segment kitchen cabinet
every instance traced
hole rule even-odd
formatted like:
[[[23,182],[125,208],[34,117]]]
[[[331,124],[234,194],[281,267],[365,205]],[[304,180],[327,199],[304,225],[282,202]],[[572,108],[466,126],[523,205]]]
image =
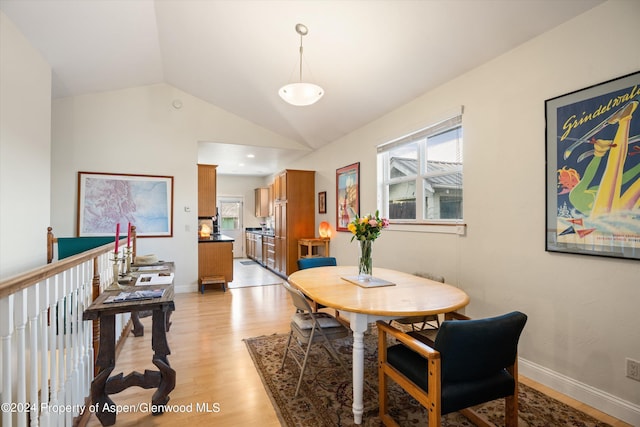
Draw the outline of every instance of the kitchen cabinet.
[[[286,247],[287,237],[286,208],[286,201],[277,201],[274,206],[274,233],[275,231],[274,240],[275,258],[274,267],[275,271],[286,276],[287,245]]]
[[[208,277],[223,276],[225,281],[225,286],[233,280],[233,239],[225,236],[220,236],[216,237],[212,237],[208,240],[201,240],[198,244],[198,269],[199,287],[201,284],[202,279]]]
[[[253,237],[253,233],[247,232],[245,232],[245,249],[247,258],[254,259],[255,257],[255,241]]]
[[[245,244],[246,257],[252,259],[262,264],[262,236],[254,232],[246,231],[245,234],[246,238],[245,239],[246,246]],[[260,248],[257,246],[260,245]]]
[[[263,236],[263,262],[268,268],[273,269],[275,268],[275,236]]]
[[[217,165],[210,165],[198,164],[198,217],[212,217],[217,214],[216,207],[216,202],[217,192],[216,188],[217,174]]]
[[[269,188],[257,188],[254,190],[255,194],[255,217],[267,217],[272,215],[270,207],[271,207],[269,191]]]
[[[304,238],[315,235],[315,171],[291,170],[285,170],[277,175],[274,181],[274,190],[275,194],[274,201],[274,247],[275,255],[273,271],[283,276],[287,276],[298,270],[297,266],[298,252],[298,240]]]
[[[277,175],[274,180],[274,201],[282,201],[287,200],[287,171],[283,171]]]

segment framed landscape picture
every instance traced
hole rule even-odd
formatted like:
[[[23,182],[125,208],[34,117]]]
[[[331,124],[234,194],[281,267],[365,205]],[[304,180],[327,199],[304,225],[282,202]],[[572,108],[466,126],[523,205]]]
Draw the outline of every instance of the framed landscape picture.
[[[126,174],[118,174],[87,172],[78,172],[78,211],[77,236],[96,236],[111,235],[115,233],[117,224],[120,224],[120,230],[126,230],[129,223],[136,226],[137,237],[171,237],[173,230],[173,176],[161,176]]]
[[[640,109],[640,71],[545,101],[546,131],[546,251],[560,252],[634,259],[640,259]]]
[[[349,231],[347,227],[349,222],[353,220],[359,213],[359,163],[355,163],[336,170],[336,231]]]

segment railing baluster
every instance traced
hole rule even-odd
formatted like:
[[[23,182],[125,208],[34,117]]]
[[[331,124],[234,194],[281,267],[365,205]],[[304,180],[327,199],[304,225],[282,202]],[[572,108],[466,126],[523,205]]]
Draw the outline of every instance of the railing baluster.
[[[39,314],[39,298],[40,294],[39,289],[41,283],[37,283],[27,289],[27,314],[29,322],[29,335],[30,339],[29,352],[29,370],[30,374],[29,389],[29,414],[31,427],[38,427],[39,423],[38,418],[38,411],[39,407],[38,396],[39,381],[38,370],[38,362]]]
[[[73,359],[72,336],[74,332],[72,329],[72,308],[75,302],[73,296],[73,291],[75,275],[75,267],[66,272],[65,288],[64,292],[65,296],[64,313],[63,317],[64,329],[63,339],[64,345],[64,387],[65,397],[64,401],[65,405],[73,405],[73,384],[72,369]],[[65,421],[64,425],[71,425],[73,416],[72,411],[63,411],[62,417]]]
[[[79,342],[78,337],[79,333],[78,326],[78,311],[80,307],[80,303],[78,297],[79,290],[82,278],[81,273],[82,264],[73,268],[72,294],[73,304],[71,308],[71,320],[70,320],[72,332],[71,339],[72,353],[71,376],[72,380],[71,384],[72,396],[72,403],[74,410],[72,418],[78,416],[79,412],[77,409],[81,403],[81,398],[80,394],[81,390],[80,385],[80,377],[78,368],[79,366]]]
[[[14,309],[16,357],[16,402],[23,404],[27,403],[26,396],[26,386],[27,382],[26,375],[26,340],[25,335],[27,319],[27,295],[26,288],[14,294]],[[16,410],[16,425],[19,427],[26,427],[26,412],[23,410]]]
[[[85,403],[81,400],[87,395],[85,385],[87,381],[86,368],[85,326],[81,317],[83,312],[86,307],[85,302],[85,292],[87,284],[87,277],[90,266],[90,260],[81,265],[80,274],[79,285],[77,293],[78,302],[76,306],[77,315],[75,320],[77,327],[77,333],[76,337],[77,343],[77,369],[78,377],[77,381],[78,385],[78,403],[80,404]]]
[[[40,296],[39,303],[41,328],[40,329],[40,339],[41,343],[40,360],[40,399],[41,405],[39,409],[42,409],[42,404],[49,405],[49,381],[50,377],[49,362],[49,356],[50,352],[49,343],[49,332],[48,325],[49,319],[50,283],[51,279],[47,278],[40,286]],[[40,426],[47,427],[50,425],[49,420],[49,412],[40,410]]]
[[[0,336],[2,351],[2,386],[0,390],[1,398],[1,403],[12,403],[12,347],[11,342],[13,330],[14,318],[13,307],[14,299],[14,295],[10,295],[0,299]],[[2,427],[11,427],[13,423],[12,415],[11,411],[2,411]]]
[[[82,323],[82,327],[84,331],[84,363],[87,380],[85,382],[85,391],[84,396],[90,396],[90,383],[94,376],[93,366],[94,366],[93,360],[94,355],[93,351],[92,340],[93,335],[92,324],[84,321]],[[88,270],[86,280],[86,285],[84,289],[83,307],[83,311],[90,305],[93,299],[92,297],[93,279],[97,272],[97,256],[94,259],[88,262]]]
[[[58,316],[58,307],[59,303],[58,296],[58,290],[59,274],[53,277],[53,281],[50,288],[50,299],[49,324],[49,340],[50,350],[49,354],[50,366],[50,406],[53,407],[58,405],[58,377],[57,360],[58,356],[57,351],[57,341],[56,332],[58,328],[58,324],[57,320]],[[49,411],[49,415],[50,425],[54,426],[58,426],[58,420],[57,413]]]

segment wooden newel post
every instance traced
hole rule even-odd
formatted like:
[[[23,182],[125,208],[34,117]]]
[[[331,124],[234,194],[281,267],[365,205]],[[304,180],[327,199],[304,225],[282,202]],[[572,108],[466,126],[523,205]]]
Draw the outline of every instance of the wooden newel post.
[[[94,361],[94,376],[98,374],[99,368],[96,363],[98,358],[100,338],[100,323],[99,319],[95,319],[92,321],[93,327],[93,339]],[[93,269],[94,273],[92,281],[92,301],[96,300],[100,294],[100,275],[98,267],[98,256],[93,259]]]
[[[51,263],[53,259],[53,250],[54,236],[52,231],[52,227],[47,227],[47,264]]]

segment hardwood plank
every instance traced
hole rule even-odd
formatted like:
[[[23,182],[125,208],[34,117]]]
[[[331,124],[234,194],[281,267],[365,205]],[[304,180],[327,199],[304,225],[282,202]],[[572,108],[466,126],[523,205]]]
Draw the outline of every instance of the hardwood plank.
[[[633,427],[632,425],[604,413],[594,408],[556,391],[542,384],[536,382],[526,377],[519,375],[520,382],[521,382],[555,399],[581,411],[601,421],[609,424],[614,427]]]

